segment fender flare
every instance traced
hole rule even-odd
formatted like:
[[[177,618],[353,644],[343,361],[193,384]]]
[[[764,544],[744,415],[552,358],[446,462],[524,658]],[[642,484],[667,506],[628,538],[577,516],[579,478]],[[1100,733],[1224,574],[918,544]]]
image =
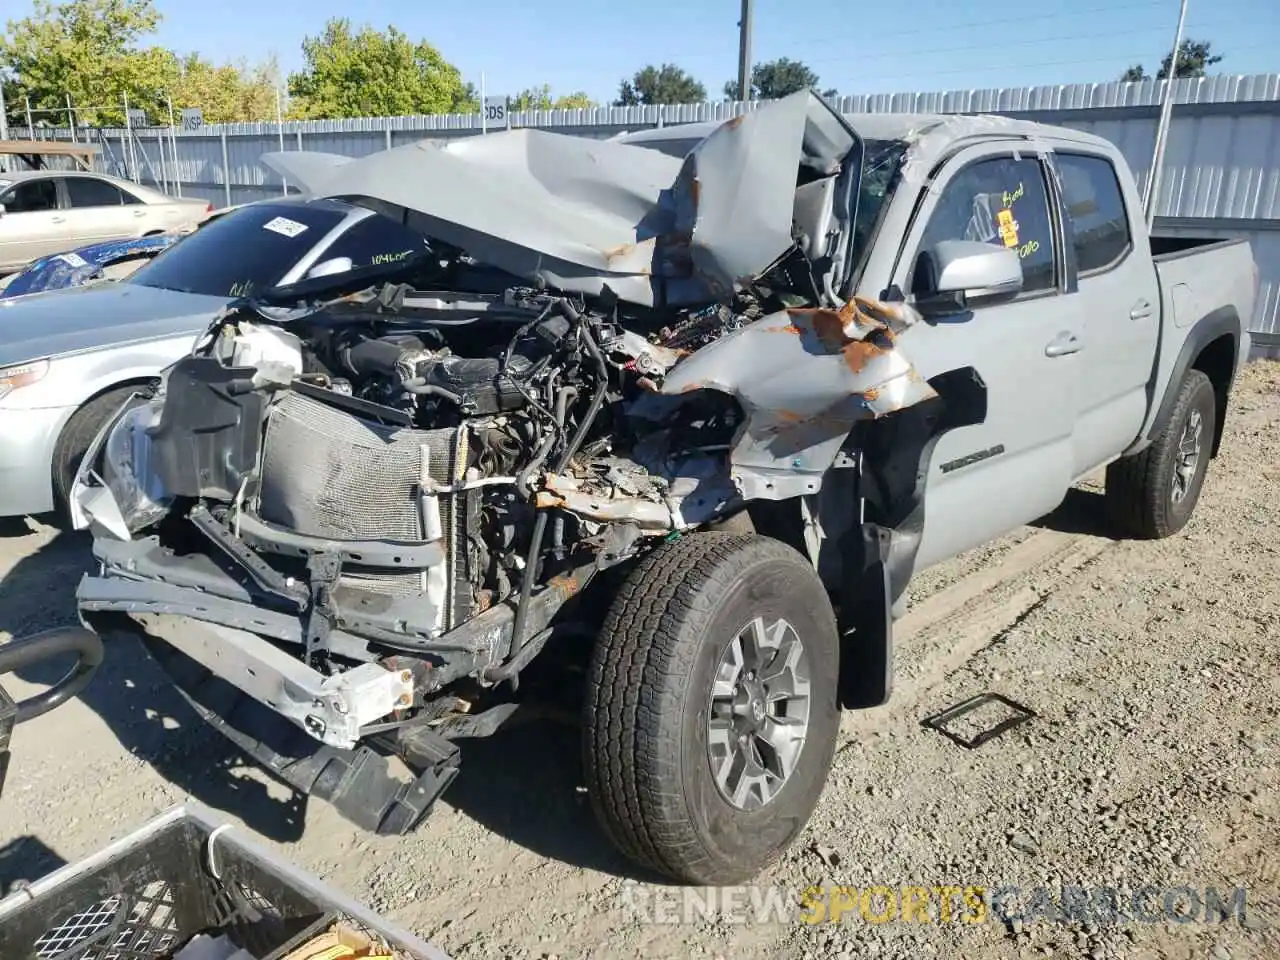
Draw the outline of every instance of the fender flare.
[[[1151,444],[1165,428],[1172,416],[1182,382],[1205,347],[1223,335],[1232,336],[1233,352],[1237,357],[1244,334],[1244,325],[1235,306],[1229,305],[1218,308],[1202,317],[1191,326],[1182,344],[1164,388],[1159,407],[1148,428],[1126,454],[1138,452]],[[1238,371],[1238,362],[1233,364],[1230,377],[1225,387],[1224,395],[1229,394]],[[1220,429],[1215,428],[1214,453],[1216,453]],[[1218,416],[1220,428],[1222,415],[1225,411],[1220,410]]]

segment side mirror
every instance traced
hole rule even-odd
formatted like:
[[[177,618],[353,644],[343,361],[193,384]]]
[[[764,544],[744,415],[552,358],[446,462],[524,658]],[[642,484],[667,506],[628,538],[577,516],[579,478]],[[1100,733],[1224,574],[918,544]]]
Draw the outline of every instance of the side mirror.
[[[7,211],[6,205],[0,202],[0,216],[4,216]]]
[[[940,242],[921,253],[917,263],[913,290],[917,306],[923,313],[936,315],[964,311],[972,299],[1010,298],[1021,291],[1023,282],[1021,263],[1016,250],[976,241],[949,240]]]
[[[309,269],[305,275],[305,279],[312,279],[350,272],[354,266],[352,258],[345,257],[337,257],[322,261]]]

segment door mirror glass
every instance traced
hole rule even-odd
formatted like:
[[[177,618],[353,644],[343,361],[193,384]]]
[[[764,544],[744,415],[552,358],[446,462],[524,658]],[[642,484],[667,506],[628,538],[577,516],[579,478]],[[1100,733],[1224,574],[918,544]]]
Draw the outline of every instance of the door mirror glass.
[[[1022,290],[1023,280],[1022,265],[1016,250],[983,242],[962,240],[944,240],[921,252],[917,265],[914,290],[918,307],[925,313],[946,313],[967,310],[969,301],[1012,298]]]

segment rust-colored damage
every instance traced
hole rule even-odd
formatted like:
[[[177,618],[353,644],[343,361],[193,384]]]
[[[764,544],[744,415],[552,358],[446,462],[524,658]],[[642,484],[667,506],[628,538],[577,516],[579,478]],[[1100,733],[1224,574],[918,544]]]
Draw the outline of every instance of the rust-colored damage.
[[[582,585],[578,578],[572,574],[556,575],[548,581],[548,586],[558,592],[566,600],[581,591]]]
[[[723,129],[727,131],[733,131],[739,128],[745,120],[745,114],[741,114],[727,120],[723,125]]]
[[[652,248],[656,241],[655,237],[650,239],[639,243],[624,244],[614,247],[605,249],[601,251],[604,256],[609,267],[614,269],[619,261],[627,261],[642,247],[647,246]],[[646,276],[652,275],[652,258],[650,255],[650,262],[646,263],[639,267],[637,272],[641,275]]]
[[[856,296],[837,311],[827,308],[792,308],[787,311],[793,322],[789,327],[772,328],[780,333],[794,329],[799,334],[807,325],[819,341],[832,352],[841,352],[846,365],[852,373],[861,373],[873,359],[892,350],[896,336],[895,329],[912,322],[902,305],[885,303]],[[850,326],[863,332],[863,337],[850,336]]]

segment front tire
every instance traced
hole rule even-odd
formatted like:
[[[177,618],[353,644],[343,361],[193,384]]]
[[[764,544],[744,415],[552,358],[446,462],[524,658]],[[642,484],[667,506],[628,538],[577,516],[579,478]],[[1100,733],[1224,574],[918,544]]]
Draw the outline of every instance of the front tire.
[[[92,399],[72,415],[59,436],[54,448],[51,477],[56,518],[62,524],[70,523],[69,502],[73,484],[83,458],[88,448],[108,418],[117,412],[132,394],[143,391],[143,387],[126,387],[110,390]]]
[[[1200,496],[1214,439],[1217,401],[1212,383],[1202,371],[1191,369],[1184,378],[1170,419],[1153,443],[1137,455],[1115,461],[1107,467],[1105,486],[1106,505],[1113,522],[1128,533],[1144,539],[1160,539],[1179,533],[1190,519]]]
[[[715,885],[739,884],[756,876],[792,844],[812,814],[831,765],[839,719],[837,692],[839,644],[834,612],[823,586],[804,556],[777,540],[707,531],[663,544],[645,557],[627,576],[608,614],[590,666],[584,716],[584,767],[593,809],[609,837],[629,857],[678,881]]]

